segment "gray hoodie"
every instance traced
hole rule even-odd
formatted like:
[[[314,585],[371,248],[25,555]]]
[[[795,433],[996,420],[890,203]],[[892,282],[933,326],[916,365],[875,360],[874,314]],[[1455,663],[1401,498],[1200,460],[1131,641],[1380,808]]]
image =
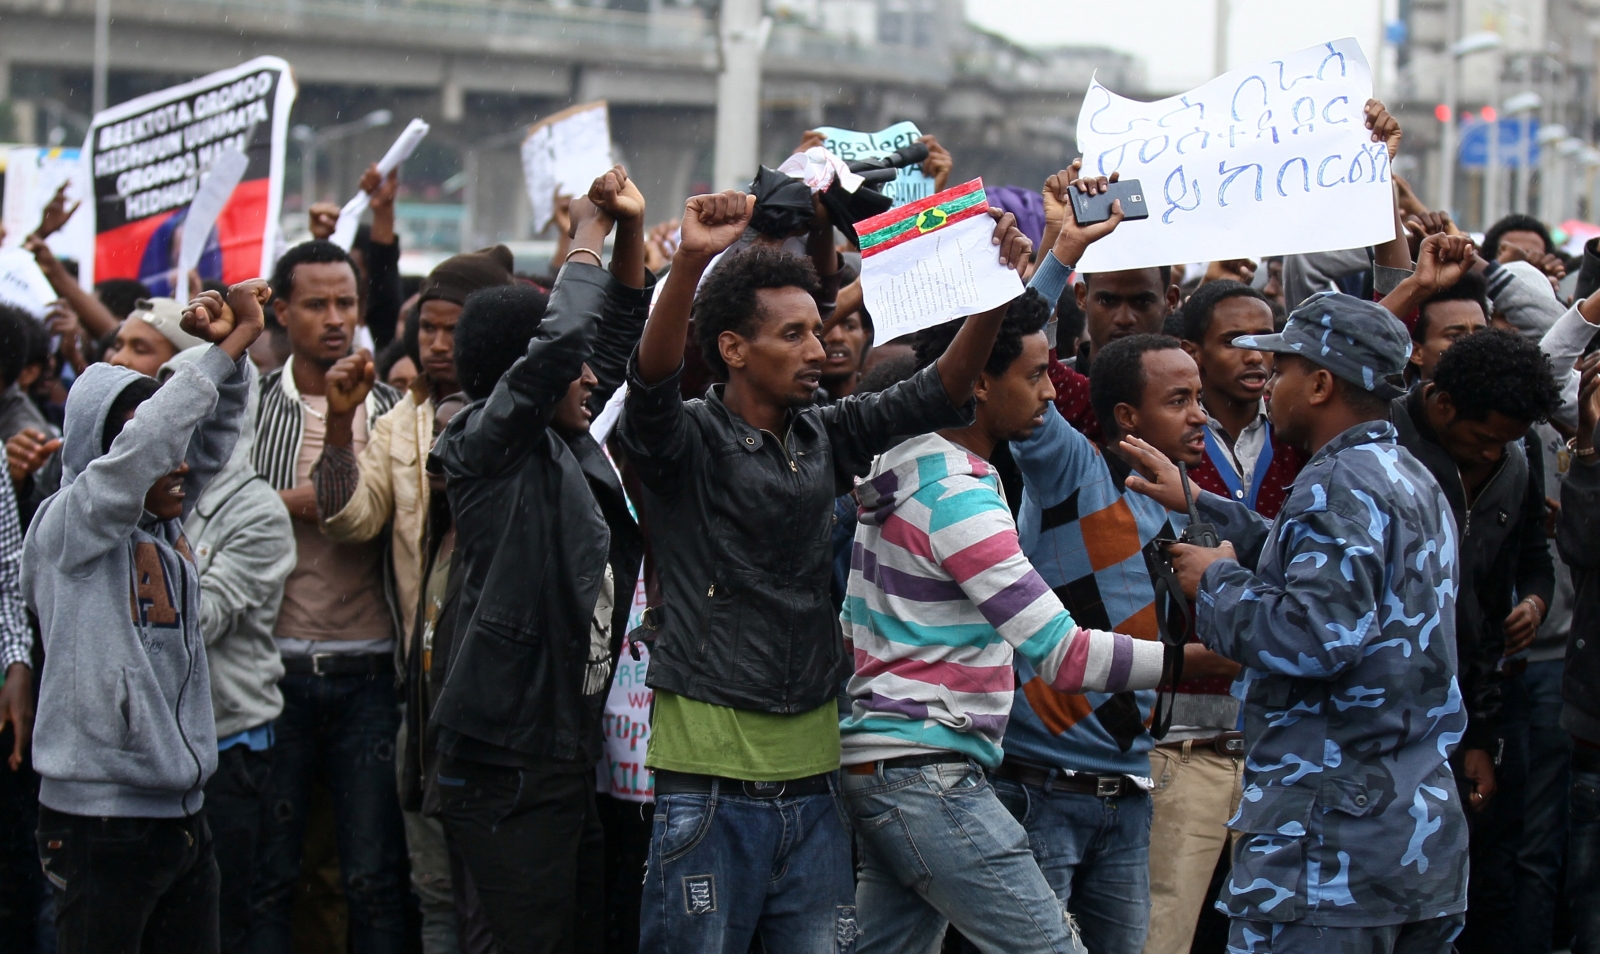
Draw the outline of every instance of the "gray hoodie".
[[[25,538],[22,583],[25,600],[38,617],[49,664],[43,670],[35,727],[34,766],[41,777],[40,802],[56,811],[85,816],[178,817],[197,813],[203,802],[202,787],[217,765],[216,738],[200,619],[201,587],[180,520],[158,521],[142,504],[153,483],[187,461],[185,518],[231,455],[247,403],[248,380],[244,366],[214,347],[180,370],[137,411],[104,455],[100,438],[110,406],[138,373],[106,364],[93,364],[75,383],[67,403],[61,488],[39,507]]]
[[[278,494],[259,476],[251,459],[255,433],[253,425],[242,429],[229,461],[200,497],[183,526],[199,571],[201,591],[201,628],[205,638],[217,738],[221,740],[272,721],[282,712],[283,702],[278,683],[285,670],[272,633],[282,599],[284,582],[297,562],[292,522]],[[205,353],[201,347],[186,349],[161,367],[162,380]],[[254,422],[259,401],[255,368],[247,367],[249,398],[245,421]]]

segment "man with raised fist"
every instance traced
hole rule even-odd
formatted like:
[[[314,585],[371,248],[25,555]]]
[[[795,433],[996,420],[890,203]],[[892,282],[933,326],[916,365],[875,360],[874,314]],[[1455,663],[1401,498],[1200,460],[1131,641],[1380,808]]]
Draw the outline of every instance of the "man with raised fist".
[[[42,505],[25,540],[22,585],[29,608],[37,615],[51,665],[43,674],[36,724],[34,764],[42,778],[38,846],[42,865],[54,888],[59,950],[66,952],[125,950],[204,953],[218,948],[218,878],[209,830],[201,813],[204,784],[217,766],[217,750],[201,615],[201,581],[181,526],[201,492],[227,461],[240,432],[248,395],[245,351],[262,330],[267,283],[256,279],[192,300],[182,317],[183,331],[213,345],[198,359],[183,366],[165,385],[127,368],[95,363],[78,378],[67,404],[61,490]]]

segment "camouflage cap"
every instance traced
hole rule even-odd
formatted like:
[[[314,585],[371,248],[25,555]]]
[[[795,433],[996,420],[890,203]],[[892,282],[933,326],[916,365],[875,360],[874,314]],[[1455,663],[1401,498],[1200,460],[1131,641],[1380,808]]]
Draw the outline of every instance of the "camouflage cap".
[[[1399,396],[1404,390],[1387,378],[1402,373],[1411,354],[1411,337],[1399,319],[1377,303],[1326,290],[1309,297],[1293,310],[1281,334],[1242,336],[1232,339],[1233,347],[1276,353],[1298,355],[1324,368],[1340,378],[1387,400]]]

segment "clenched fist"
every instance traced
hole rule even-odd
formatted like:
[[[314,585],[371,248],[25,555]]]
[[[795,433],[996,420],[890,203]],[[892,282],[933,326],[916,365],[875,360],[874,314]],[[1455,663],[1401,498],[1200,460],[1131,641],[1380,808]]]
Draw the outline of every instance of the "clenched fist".
[[[238,283],[229,288],[226,298],[214,291],[206,291],[193,298],[184,311],[180,326],[189,334],[222,347],[234,360],[238,359],[264,328],[264,305],[271,299],[271,290],[265,280],[257,278]]]
[[[326,375],[326,395],[330,417],[352,415],[365,400],[375,381],[375,365],[367,351],[363,348],[337,361]]]

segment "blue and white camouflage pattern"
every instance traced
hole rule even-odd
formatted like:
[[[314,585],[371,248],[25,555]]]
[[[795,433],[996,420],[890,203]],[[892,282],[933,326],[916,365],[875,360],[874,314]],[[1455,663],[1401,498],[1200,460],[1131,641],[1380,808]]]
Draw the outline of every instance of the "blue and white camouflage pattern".
[[[1218,561],[1202,575],[1196,632],[1208,647],[1246,667],[1234,692],[1244,700],[1245,770],[1241,808],[1228,825],[1237,832],[1231,878],[1216,904],[1230,918],[1344,927],[1380,926],[1432,919],[1466,910],[1467,825],[1447,758],[1462,736],[1467,720],[1456,678],[1454,616],[1458,574],[1456,529],[1446,499],[1430,473],[1398,443],[1388,421],[1371,421],[1345,432],[1317,451],[1300,474],[1278,518],[1270,525],[1240,504],[1206,493],[1196,503],[1235,547],[1242,562]]]
[[[1392,399],[1404,393],[1403,388],[1391,380],[1405,370],[1412,348],[1409,332],[1399,320],[1379,304],[1328,290],[1310,296],[1293,309],[1281,334],[1239,336],[1230,343],[1232,347],[1297,355],[1324,367],[1338,377],[1383,398]]]

